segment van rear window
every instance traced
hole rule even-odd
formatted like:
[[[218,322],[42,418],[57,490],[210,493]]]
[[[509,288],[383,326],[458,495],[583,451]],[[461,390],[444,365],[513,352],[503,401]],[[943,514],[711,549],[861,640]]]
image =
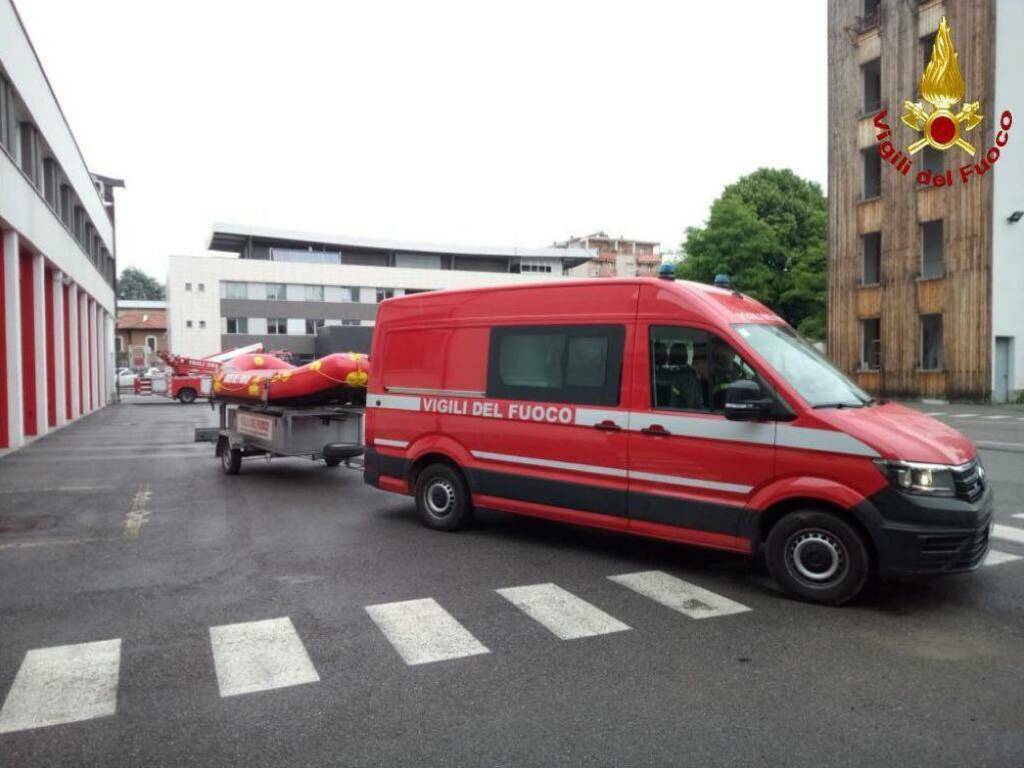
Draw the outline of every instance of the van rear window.
[[[492,328],[489,356],[487,393],[488,397],[599,405],[617,405],[619,401],[625,326],[600,325],[595,326],[519,326]]]

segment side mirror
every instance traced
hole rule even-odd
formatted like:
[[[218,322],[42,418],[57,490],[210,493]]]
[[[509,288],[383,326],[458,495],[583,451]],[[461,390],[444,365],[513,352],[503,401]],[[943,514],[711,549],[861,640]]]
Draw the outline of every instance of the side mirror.
[[[726,390],[724,409],[726,419],[740,421],[751,421],[760,419],[766,416],[771,410],[772,400],[765,397],[760,386],[756,381],[741,379],[732,382]]]

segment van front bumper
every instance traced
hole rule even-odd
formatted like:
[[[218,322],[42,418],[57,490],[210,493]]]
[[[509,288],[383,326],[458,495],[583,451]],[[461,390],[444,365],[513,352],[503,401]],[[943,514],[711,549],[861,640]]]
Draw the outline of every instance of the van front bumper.
[[[975,501],[952,497],[930,497],[902,492],[892,488],[882,490],[856,508],[858,519],[868,528],[876,547],[880,576],[885,577],[947,574],[973,571],[981,565],[989,549],[989,535],[993,519],[993,492],[989,485]]]

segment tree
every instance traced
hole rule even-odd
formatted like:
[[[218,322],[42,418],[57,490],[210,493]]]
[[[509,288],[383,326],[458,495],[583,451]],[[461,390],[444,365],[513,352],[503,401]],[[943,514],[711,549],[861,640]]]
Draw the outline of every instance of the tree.
[[[801,178],[788,169],[759,169],[728,186],[713,204],[705,227],[688,227],[682,247],[686,258],[677,265],[677,275],[683,279],[711,282],[717,273],[729,274],[736,288],[770,306],[802,334],[816,340],[824,339],[827,286],[827,215],[826,200],[818,184]]]
[[[118,298],[126,300],[163,300],[165,296],[164,286],[140,269],[133,267],[127,267],[122,272],[117,285]]]

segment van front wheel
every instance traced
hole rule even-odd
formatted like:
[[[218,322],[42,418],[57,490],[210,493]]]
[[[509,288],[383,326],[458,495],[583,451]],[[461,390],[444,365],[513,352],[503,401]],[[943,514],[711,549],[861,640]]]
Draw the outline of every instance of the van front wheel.
[[[791,513],[782,518],[770,531],[767,542],[767,565],[772,576],[790,595],[807,601],[829,605],[841,605],[856,597],[863,589],[870,574],[871,558],[867,543],[858,530],[837,515],[825,511],[808,510]]]
[[[447,464],[439,463],[428,466],[419,473],[416,484],[415,495],[417,509],[422,522],[429,528],[446,531],[458,530],[468,522],[472,514],[471,499],[463,477],[457,470]]]

